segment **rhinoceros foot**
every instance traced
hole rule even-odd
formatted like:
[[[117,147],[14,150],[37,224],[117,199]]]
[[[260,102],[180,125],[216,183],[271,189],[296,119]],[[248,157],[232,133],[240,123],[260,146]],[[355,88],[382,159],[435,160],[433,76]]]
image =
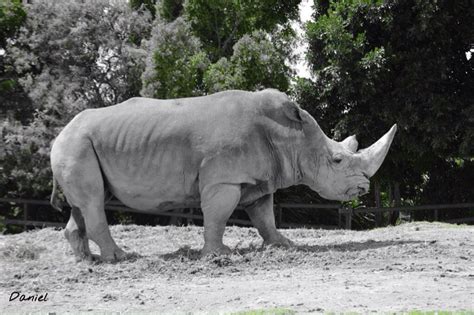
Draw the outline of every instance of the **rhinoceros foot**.
[[[264,241],[263,245],[266,246],[273,246],[287,248],[291,248],[295,247],[295,246],[294,242],[293,242],[284,236],[279,233],[276,236],[270,239]]]
[[[207,246],[205,245],[201,251],[201,257],[204,257],[210,255],[227,255],[231,254],[232,251],[231,250],[228,246],[224,245],[216,246]]]
[[[102,253],[100,257],[101,261],[110,263],[122,261],[137,257],[138,254],[134,253],[128,253],[117,247],[110,253]]]
[[[113,263],[121,261],[130,260],[134,260],[141,257],[138,253],[133,252],[129,253],[124,251],[120,249],[118,249],[114,254],[114,255],[103,256],[95,254],[91,254],[87,256],[81,257],[76,257],[76,262],[84,261],[88,261],[92,263]]]

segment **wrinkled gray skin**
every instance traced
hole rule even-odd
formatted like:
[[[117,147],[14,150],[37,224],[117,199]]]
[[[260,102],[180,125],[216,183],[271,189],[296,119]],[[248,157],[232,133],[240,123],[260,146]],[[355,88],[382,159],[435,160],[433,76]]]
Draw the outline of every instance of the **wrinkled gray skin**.
[[[154,211],[186,206],[189,202],[200,202],[204,216],[205,240],[202,254],[230,252],[222,242],[226,222],[238,204],[244,206],[251,220],[267,244],[291,246],[292,242],[279,233],[275,226],[273,210],[273,193],[278,189],[298,184],[306,184],[325,198],[335,200],[350,200],[369,191],[369,179],[381,165],[395,133],[395,126],[383,137],[368,149],[357,151],[357,141],[353,135],[340,143],[329,139],[310,115],[290,101],[286,94],[273,90],[266,90],[258,92],[229,91],[201,97],[166,100],[134,98],[112,107],[85,110],[79,114],[63,129],[54,142],[51,153],[54,186],[51,203],[57,207],[56,181],[61,187],[73,212],[64,232],[78,260],[92,258],[88,245],[88,238],[99,245],[102,260],[113,261],[126,258],[126,253],[119,248],[111,237],[104,211],[104,199],[112,194],[126,205],[134,209]]]

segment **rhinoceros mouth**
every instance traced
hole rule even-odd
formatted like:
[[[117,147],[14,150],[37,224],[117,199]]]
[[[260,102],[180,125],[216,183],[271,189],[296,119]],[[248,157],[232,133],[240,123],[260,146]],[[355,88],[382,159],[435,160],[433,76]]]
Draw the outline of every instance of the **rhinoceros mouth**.
[[[367,185],[361,185],[357,186],[357,188],[359,193],[359,197],[360,196],[367,194],[369,190],[369,186]]]
[[[352,187],[347,190],[345,194],[351,198],[359,197],[368,193],[369,189],[367,185],[359,185],[356,187]]]

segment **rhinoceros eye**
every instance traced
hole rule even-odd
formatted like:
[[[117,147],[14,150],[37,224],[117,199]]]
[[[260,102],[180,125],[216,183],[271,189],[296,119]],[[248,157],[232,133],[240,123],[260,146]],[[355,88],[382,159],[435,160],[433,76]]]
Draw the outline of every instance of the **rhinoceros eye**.
[[[333,157],[333,163],[338,164],[340,164],[342,162],[343,158],[340,156],[337,156]]]

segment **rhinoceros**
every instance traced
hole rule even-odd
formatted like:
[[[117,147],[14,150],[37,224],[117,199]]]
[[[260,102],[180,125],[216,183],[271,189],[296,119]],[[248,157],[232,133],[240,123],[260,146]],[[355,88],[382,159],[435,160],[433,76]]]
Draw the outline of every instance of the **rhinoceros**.
[[[111,107],[84,110],[72,119],[55,139],[51,151],[53,178],[52,206],[60,208],[57,196],[57,183],[61,186],[63,193],[72,210],[64,233],[78,259],[92,259],[87,239],[94,241],[100,248],[100,259],[107,261],[125,259],[127,255],[115,242],[111,236],[104,210],[105,199],[111,194],[130,208],[153,211],[183,207],[200,201],[204,222],[204,246],[201,251],[204,256],[211,253],[224,254],[231,252],[222,240],[226,222],[238,204],[244,208],[266,244],[289,246],[294,244],[276,229],[273,211],[273,194],[276,190],[298,184],[305,184],[325,198],[335,200],[349,200],[369,192],[369,179],[380,167],[388,151],[396,131],[396,124],[386,134],[370,147],[359,151],[356,136],[350,136],[340,143],[328,138],[313,118],[283,93],[273,89],[251,92],[234,90],[198,97],[163,100],[137,97]]]

